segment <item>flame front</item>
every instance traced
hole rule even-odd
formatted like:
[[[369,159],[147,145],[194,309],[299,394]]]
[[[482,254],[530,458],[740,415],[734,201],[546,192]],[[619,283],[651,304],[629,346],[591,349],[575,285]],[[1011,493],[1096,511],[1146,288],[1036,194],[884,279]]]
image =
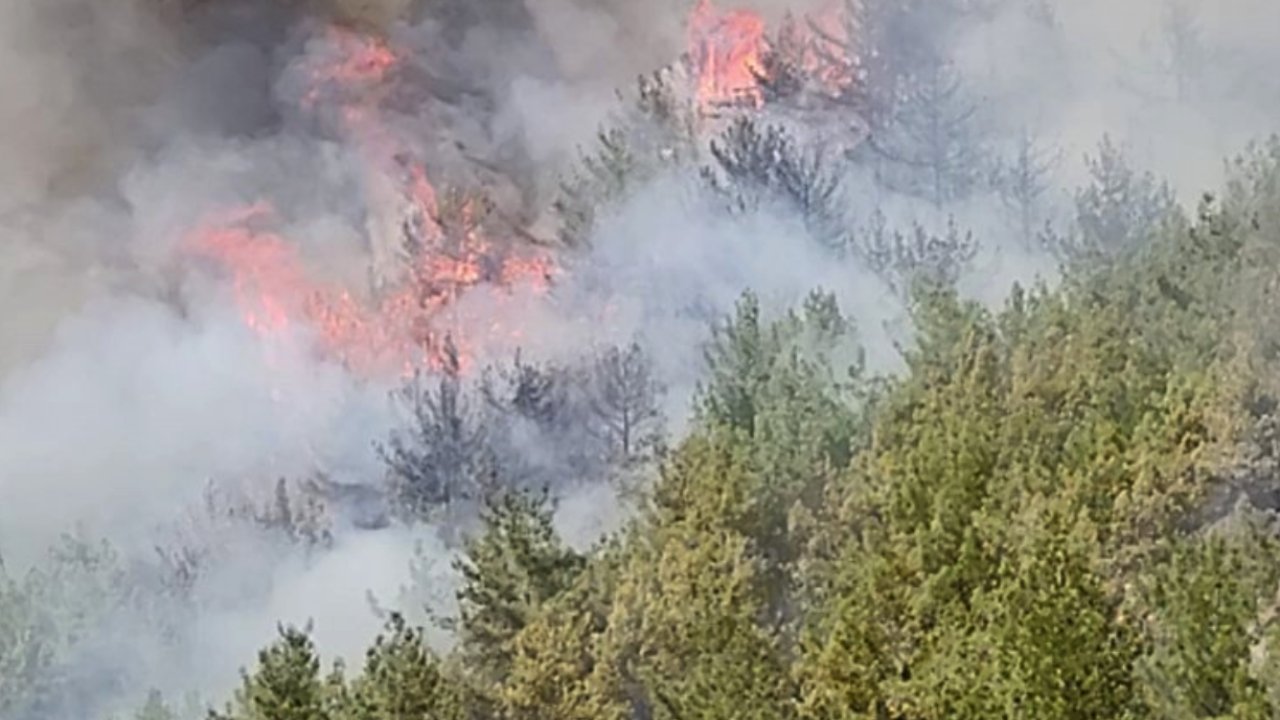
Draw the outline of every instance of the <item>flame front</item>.
[[[386,40],[331,26],[318,39],[320,52],[310,55],[303,69],[307,84],[298,105],[361,157],[370,215],[387,221],[367,231],[376,267],[380,258],[401,260],[394,277],[368,294],[314,278],[296,244],[277,231],[282,225],[270,201],[211,214],[198,223],[183,247],[226,271],[247,326],[264,335],[301,331],[313,334],[319,350],[365,376],[383,376],[472,362],[475,347],[495,335],[519,338],[519,332],[490,317],[463,328],[454,309],[462,296],[482,291],[498,302],[517,286],[545,292],[556,269],[549,256],[517,253],[482,232],[474,200],[451,203],[447,214],[419,148],[423,138],[406,136],[383,111],[405,69],[399,53]],[[792,47],[790,61],[827,92],[837,92],[853,75],[836,61],[843,21],[838,8],[791,26],[792,40],[771,48],[763,17],[748,10],[719,11],[710,0],[699,0],[689,19],[689,51],[697,105],[705,115],[724,105],[759,109],[766,101],[761,85],[767,54]]]
[[[227,270],[245,325],[267,337],[298,329],[315,334],[320,351],[364,376],[387,376],[423,368],[440,369],[455,360],[444,356],[446,337],[454,344],[460,369],[465,370],[472,363],[470,328],[444,328],[444,310],[461,295],[488,281],[496,298],[515,285],[544,292],[554,269],[544,258],[508,258],[498,263],[496,272],[487,275],[482,268],[493,262],[486,257],[483,243],[460,257],[429,256],[400,286],[373,304],[359,302],[347,288],[314,280],[307,271],[295,245],[266,227],[275,219],[272,208],[264,202],[209,217],[187,238],[186,247],[193,255],[213,260]],[[503,333],[502,322],[493,322],[488,332]]]
[[[213,262],[227,272],[246,326],[265,336],[300,330],[313,334],[320,351],[364,376],[382,377],[456,365],[463,371],[471,364],[475,335],[503,331],[502,321],[489,321],[482,328],[450,326],[445,310],[466,293],[486,291],[498,298],[517,285],[544,292],[555,269],[549,258],[502,252],[480,233],[465,202],[459,213],[461,232],[446,233],[440,223],[438,198],[424,162],[413,151],[412,139],[398,135],[382,117],[381,105],[390,91],[390,81],[400,64],[396,52],[379,40],[332,27],[324,39],[332,57],[307,67],[310,86],[301,101],[302,109],[319,115],[329,111],[337,133],[356,147],[364,162],[369,187],[392,186],[409,212],[399,228],[405,244],[414,248],[396,282],[369,301],[341,286],[316,280],[307,268],[298,246],[271,228],[280,221],[269,201],[211,214],[199,221],[182,246],[193,255]]]

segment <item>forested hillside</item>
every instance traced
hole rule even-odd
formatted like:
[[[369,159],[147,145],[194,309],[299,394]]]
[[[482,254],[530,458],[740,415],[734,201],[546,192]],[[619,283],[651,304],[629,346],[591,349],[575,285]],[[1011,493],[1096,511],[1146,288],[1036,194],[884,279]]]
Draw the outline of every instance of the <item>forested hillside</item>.
[[[0,336],[0,720],[1114,720],[1280,718],[1280,138],[1264,139],[1280,106],[1268,32],[1244,27],[1277,10],[1246,0],[1217,15],[1183,0],[1143,0],[1133,16],[1103,17],[1095,0],[836,0],[832,2],[665,2],[645,24],[621,5],[526,0],[274,3],[57,0],[57,12],[0,10],[74,55],[64,66],[25,46],[16,52],[66,97],[23,105],[15,123],[46,132],[28,146],[0,138],[36,179],[0,185],[0,270],[32,308],[73,307],[42,336],[25,312],[0,311],[25,329]],[[1128,55],[1087,34],[1113,26]],[[1238,153],[1211,171],[1222,144]]]
[[[247,667],[243,688],[217,717],[241,720],[384,718],[980,718],[1274,717],[1280,702],[1275,616],[1280,564],[1274,528],[1277,361],[1269,322],[1280,272],[1275,240],[1280,229],[1280,146],[1272,143],[1243,157],[1221,196],[1206,198],[1195,221],[1169,224],[1141,247],[1069,267],[1059,288],[1015,288],[1004,307],[991,311],[961,299],[946,285],[919,282],[910,307],[919,334],[902,375],[876,378],[836,358],[857,331],[821,292],[786,317],[766,322],[750,293],[716,331],[692,429],[665,456],[638,518],[588,552],[575,552],[557,539],[543,495],[503,494],[486,507],[483,530],[466,545],[455,651],[438,656],[399,615],[392,616],[360,667],[326,667],[306,631],[289,627]],[[158,696],[138,717],[175,717]]]

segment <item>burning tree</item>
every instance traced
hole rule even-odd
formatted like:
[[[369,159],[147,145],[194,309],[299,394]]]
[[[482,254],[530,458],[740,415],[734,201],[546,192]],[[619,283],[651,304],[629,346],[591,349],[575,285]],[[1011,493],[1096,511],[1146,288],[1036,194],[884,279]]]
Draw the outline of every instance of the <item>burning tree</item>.
[[[881,131],[892,123],[909,81],[920,67],[933,65],[940,61],[938,4],[922,0],[842,0],[840,11],[829,14],[833,19],[823,23],[809,22],[810,28],[821,41],[814,45],[818,65],[848,80],[839,85],[838,99],[863,117],[874,132]]]
[[[705,113],[714,113],[718,107],[726,106],[758,108],[764,100],[756,77],[762,67],[766,28],[764,21],[758,14],[743,10],[719,12],[710,0],[699,0],[688,21],[688,44],[695,73],[695,95],[699,108]]]
[[[789,11],[784,17],[779,29],[768,42],[761,59],[756,77],[766,104],[806,104],[816,98],[823,103],[849,108],[838,101],[853,91],[853,85],[857,80],[853,65],[840,55],[841,49],[849,44],[843,10],[837,2],[822,12],[799,20]]]
[[[380,378],[411,376],[420,368],[441,368],[452,361],[445,356],[442,338],[451,333],[460,366],[468,366],[472,329],[448,325],[445,310],[467,293],[484,290],[502,293],[515,286],[545,289],[553,271],[550,259],[532,248],[519,247],[512,232],[500,226],[487,196],[475,190],[436,192],[421,139],[391,120],[386,106],[402,99],[403,85],[415,79],[405,72],[401,52],[381,38],[334,27],[320,37],[299,68],[306,85],[298,103],[305,116],[315,120],[323,131],[352,146],[361,160],[369,221],[366,231],[376,277],[371,294],[315,279],[297,245],[275,230],[281,219],[269,199],[243,209],[212,214],[195,225],[184,248],[228,272],[247,325],[266,336],[299,329],[316,336],[319,350],[354,371]]]

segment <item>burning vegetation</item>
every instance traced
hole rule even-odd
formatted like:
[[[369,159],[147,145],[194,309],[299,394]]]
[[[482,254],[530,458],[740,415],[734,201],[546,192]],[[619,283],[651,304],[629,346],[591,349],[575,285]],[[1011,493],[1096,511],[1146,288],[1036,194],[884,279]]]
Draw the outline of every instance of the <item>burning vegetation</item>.
[[[408,129],[393,119],[390,107],[407,95],[429,93],[424,74],[411,72],[406,56],[388,38],[349,27],[330,25],[312,43],[318,50],[308,55],[302,71],[307,83],[296,108],[320,130],[353,149],[360,159],[370,220],[367,239],[377,280],[368,288],[343,287],[315,279],[299,249],[306,239],[283,237],[275,228],[283,223],[269,197],[248,206],[214,211],[191,228],[185,250],[226,272],[247,325],[264,336],[293,331],[313,335],[320,351],[362,375],[384,377],[443,367],[441,350],[447,337],[470,367],[473,340],[494,328],[462,327],[450,320],[449,308],[470,293],[548,292],[557,264],[548,252],[526,241],[527,231],[488,223],[495,209],[483,192],[453,187],[440,195],[424,150],[434,142],[432,127]],[[783,102],[806,90],[834,97],[845,91],[853,76],[833,48],[843,30],[841,5],[799,21],[789,15],[772,39],[762,16],[746,10],[721,10],[710,0],[699,0],[687,20],[691,86],[685,91],[701,117],[714,118],[726,111],[760,111],[767,102]]]
[[[447,338],[460,354],[463,368],[471,366],[469,347],[478,334],[502,328],[463,328],[450,321],[447,310],[463,296],[471,292],[504,293],[520,288],[545,293],[556,269],[549,255],[534,248],[516,246],[515,237],[492,237],[486,221],[491,209],[483,196],[450,190],[442,200],[418,151],[423,139],[408,136],[384,117],[385,105],[401,88],[402,60],[385,40],[345,28],[329,27],[323,37],[324,51],[305,67],[310,84],[302,99],[302,109],[355,149],[362,162],[370,213],[391,213],[394,217],[369,225],[371,233],[396,227],[398,244],[385,237],[367,237],[385,280],[367,289],[339,287],[312,278],[296,243],[271,230],[275,213],[269,200],[213,214],[194,227],[184,248],[193,255],[215,262],[228,274],[246,324],[263,335],[301,331],[314,334],[321,351],[359,374],[374,377],[412,376],[419,369],[441,369],[445,362],[441,354]],[[378,194],[391,187],[391,199]]]
[[[578,107],[523,118],[579,91],[580,69],[520,67],[555,30],[533,22],[536,0],[328,1],[304,3],[222,0],[176,4],[281,14],[280,28],[230,20],[236,53],[251,24],[267,112],[186,155],[182,146],[126,190],[142,246],[159,227],[191,292],[186,314],[153,304],[48,362],[0,404],[0,489],[27,488],[15,506],[53,512],[90,479],[114,529],[152,523],[124,558],[68,538],[25,577],[0,562],[0,717],[27,720],[102,718],[152,685],[217,693],[242,682],[221,714],[153,694],[139,720],[367,720],[371,717],[628,719],[1047,718],[1276,717],[1280,703],[1276,460],[1280,429],[1276,331],[1255,326],[1276,304],[1280,142],[1234,165],[1226,194],[1187,216],[1155,174],[1136,169],[1109,138],[1083,164],[1087,185],[1057,201],[1053,146],[1077,130],[1019,128],[1044,96],[1038,86],[1013,119],[989,116],[970,42],[1004,20],[1049,43],[1067,36],[1047,9],[1070,0],[834,0],[775,17],[722,0],[681,0],[666,45],[585,148],[565,126]],[[368,606],[387,626],[357,666],[325,672],[308,631],[291,629],[254,659],[216,632],[327,613],[350,638]],[[1169,15],[1178,103],[1208,86],[1194,25],[1182,11]],[[1070,282],[1008,291],[989,280],[1006,259],[1060,269]],[[383,602],[438,620],[448,658]],[[260,363],[299,341],[321,362]],[[233,158],[170,194],[151,187]],[[631,1],[545,2],[559,14]],[[68,424],[58,402],[96,417]],[[130,349],[100,363],[102,344]],[[225,333],[225,297],[240,319]],[[1205,650],[1205,625],[1226,639]]]

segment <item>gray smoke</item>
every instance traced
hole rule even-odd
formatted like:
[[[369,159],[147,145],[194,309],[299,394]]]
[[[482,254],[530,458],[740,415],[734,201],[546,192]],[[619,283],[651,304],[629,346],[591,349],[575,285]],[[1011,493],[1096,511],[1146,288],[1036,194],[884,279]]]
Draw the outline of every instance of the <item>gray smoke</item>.
[[[180,244],[205,215],[269,198],[280,219],[279,228],[315,276],[361,292],[376,261],[395,250],[396,238],[369,238],[381,209],[367,188],[367,162],[356,148],[301,111],[311,62],[334,50],[327,28],[336,19],[410,49],[408,92],[395,103],[389,122],[439,169],[441,183],[485,187],[512,222],[548,239],[548,206],[573,161],[620,106],[614,92],[683,53],[689,1],[484,0],[280,3],[137,0],[0,0],[0,551],[10,578],[41,565],[64,531],[109,538],[121,558],[131,599],[101,610],[88,638],[67,652],[77,683],[71,703],[39,720],[70,720],[131,704],[150,687],[219,696],[279,622],[315,621],[318,641],[334,655],[356,656],[379,624],[368,598],[407,609],[450,606],[452,552],[435,527],[335,530],[332,545],[318,551],[203,512],[208,485],[241,487],[268,504],[277,478],[302,479],[321,471],[336,483],[377,484],[385,470],[373,446],[405,420],[387,397],[396,384],[360,377],[315,352],[308,328],[298,327],[265,341],[244,325],[227,280],[189,261]],[[1020,133],[1031,134],[1056,158],[1037,220],[1070,223],[1072,189],[1087,180],[1083,158],[1108,133],[1127,149],[1134,165],[1170,179],[1185,206],[1219,182],[1223,158],[1274,127],[1280,99],[1274,28],[1280,27],[1280,6],[1270,0],[1133,0],[1005,0],[949,29],[944,42],[984,120],[988,153],[1008,158]],[[893,344],[910,336],[900,296],[861,262],[833,256],[794,213],[764,211],[733,216],[715,210],[692,172],[661,172],[599,218],[589,243],[551,294],[472,293],[459,299],[450,317],[458,327],[515,327],[520,334],[477,349],[482,361],[507,362],[517,347],[532,360],[567,363],[610,345],[641,342],[668,390],[662,409],[677,436],[683,427],[709,323],[727,312],[744,289],[755,288],[772,313],[793,305],[817,286],[833,291],[856,321],[873,369],[891,371],[899,362]],[[850,224],[861,227],[879,210],[891,226],[971,229],[980,249],[960,288],[987,302],[999,302],[1012,282],[1052,276],[1055,262],[1017,233],[1007,207],[983,192],[940,209],[855,166],[843,166],[840,205]],[[606,485],[566,489],[556,519],[568,539],[583,547],[625,518],[625,506]],[[165,586],[156,546],[188,549],[203,558],[198,581],[176,600]],[[559,463],[536,435],[522,436],[524,456]],[[773,0],[748,4],[776,21],[785,9],[812,9]],[[802,142],[822,134],[800,123]]]

